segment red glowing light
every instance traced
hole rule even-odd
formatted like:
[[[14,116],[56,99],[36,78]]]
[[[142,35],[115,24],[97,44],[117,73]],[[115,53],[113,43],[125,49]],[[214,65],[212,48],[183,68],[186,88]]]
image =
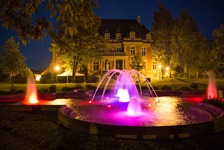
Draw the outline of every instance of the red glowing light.
[[[148,104],[149,107],[151,107],[151,104]]]
[[[24,102],[26,104],[36,104],[40,103],[38,102],[37,93],[37,92],[34,79],[32,77],[28,78],[27,86],[28,84],[26,94]]]
[[[111,108],[111,105],[107,105],[108,108]]]
[[[92,102],[93,101],[89,101],[90,105]]]

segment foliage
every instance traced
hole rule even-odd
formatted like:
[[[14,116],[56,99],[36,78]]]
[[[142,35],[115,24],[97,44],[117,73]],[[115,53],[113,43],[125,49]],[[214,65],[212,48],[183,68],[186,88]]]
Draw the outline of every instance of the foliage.
[[[57,89],[56,85],[50,85],[49,90],[50,93],[55,93]]]
[[[191,76],[195,76],[196,72],[196,71],[199,67],[199,62],[201,61],[202,55],[203,57],[204,45],[204,38],[200,33],[197,26],[195,21],[194,21],[192,16],[187,12],[189,11],[182,10],[181,14],[180,15],[176,20],[173,27],[172,32],[173,33],[172,40],[172,49],[174,49],[173,55],[174,59],[173,60],[175,63],[175,65],[180,67],[180,72],[183,68],[189,78]],[[182,76],[182,71],[181,74]]]
[[[199,87],[197,83],[191,83],[190,85],[190,89],[191,88],[194,90],[198,90]]]
[[[14,2],[15,1],[0,2],[0,18],[2,25],[6,28],[10,28],[16,31],[23,44],[25,44],[31,40],[29,39],[41,40],[45,35],[49,34],[53,41],[51,51],[56,51],[64,55],[66,66],[62,66],[66,69],[64,70],[73,69],[73,80],[75,80],[75,74],[77,70],[78,65],[88,63],[97,59],[101,56],[99,50],[103,48],[105,44],[105,42],[103,38],[99,36],[98,31],[100,24],[100,19],[94,13],[92,9],[97,7],[98,5],[96,0],[90,0],[86,1],[80,0],[56,0],[52,1],[34,0],[22,0]],[[42,10],[44,6],[47,10]]]
[[[180,75],[181,78],[185,73],[188,78],[193,77],[198,77],[198,75],[203,73],[212,67],[214,67],[214,62],[221,62],[221,60],[214,60],[214,53],[218,53],[212,52],[213,42],[206,40],[204,36],[199,32],[197,25],[192,16],[186,10],[182,10],[180,16],[173,18],[170,13],[168,9],[166,9],[160,2],[158,5],[158,11],[153,11],[152,35],[153,41],[152,45],[154,53],[158,56],[160,61],[165,65],[171,67],[169,68],[173,70],[175,67],[177,71]]]
[[[167,10],[160,2],[158,5],[158,12],[154,11],[153,10],[153,14],[152,33],[153,42],[152,44],[153,50],[154,52],[164,64],[170,66],[171,68],[172,54],[173,54],[171,45],[172,39],[172,29],[174,24],[174,20],[171,15],[169,10]]]
[[[50,73],[46,73],[48,74],[41,75],[40,83],[55,83],[56,82],[55,79],[52,78],[52,74]]]
[[[181,87],[178,89],[181,91],[191,91],[191,89],[189,87],[185,86]]]
[[[15,39],[12,37],[6,40],[6,45],[1,47],[3,51],[0,51],[0,59],[1,65],[0,63],[0,68],[4,73],[9,74],[12,86],[13,88],[13,77],[20,73],[21,74],[23,74],[26,66],[24,62],[26,58],[20,53],[19,46],[20,46],[19,42],[15,42]]]
[[[97,89],[95,88],[97,87],[91,84],[86,84],[86,88],[89,90]]]
[[[74,87],[69,87],[66,86],[62,87],[61,91],[64,92],[69,92],[74,91]]]
[[[139,71],[143,69],[143,67],[145,64],[144,60],[142,58],[142,54],[141,53],[137,53],[131,57],[131,65],[130,63],[131,68],[136,70]]]
[[[218,29],[213,30],[213,34],[215,37],[214,43],[212,51],[212,63],[214,70],[219,74],[217,75],[221,74],[224,74],[224,62],[223,64],[224,56],[224,24],[221,24]]]
[[[172,90],[172,87],[165,85],[161,87],[161,90]]]
[[[78,84],[76,85],[75,85],[74,89],[84,89],[84,87],[82,85]]]

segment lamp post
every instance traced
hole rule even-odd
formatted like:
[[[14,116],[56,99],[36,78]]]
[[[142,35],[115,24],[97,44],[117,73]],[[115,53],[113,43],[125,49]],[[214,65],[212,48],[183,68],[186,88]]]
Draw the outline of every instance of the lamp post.
[[[158,66],[159,70],[159,80],[162,80],[162,73],[161,68],[162,70],[162,65],[160,65]]]
[[[168,67],[165,68],[166,72],[166,76],[168,77],[169,76],[169,72],[170,68]]]
[[[55,66],[56,74],[56,83],[58,83],[58,77],[57,76],[60,69],[60,67],[59,66]]]

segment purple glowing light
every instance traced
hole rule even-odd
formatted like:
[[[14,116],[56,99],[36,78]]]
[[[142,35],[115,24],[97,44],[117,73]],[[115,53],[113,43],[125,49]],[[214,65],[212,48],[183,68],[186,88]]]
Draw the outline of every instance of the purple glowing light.
[[[118,91],[116,95],[118,98],[119,96],[119,101],[122,102],[129,102],[130,100],[129,93],[127,89],[120,88],[119,90],[118,88]]]
[[[141,104],[141,98],[143,97],[143,93],[141,88],[141,84],[145,84],[148,88],[147,95],[148,93],[148,97],[157,97],[157,95],[153,88],[149,82],[144,75],[139,72],[135,70],[124,70],[112,69],[107,72],[102,78],[99,83],[93,95],[92,100],[88,102],[92,104],[95,100],[94,104],[100,104],[100,106],[106,106],[107,108],[114,107],[119,108],[123,110],[125,110],[127,116],[134,116],[134,117],[138,116],[138,117],[142,115]],[[99,90],[100,86],[102,87],[101,83],[106,85],[103,85],[103,89]]]
[[[138,98],[136,97],[132,97],[128,105],[127,111],[127,115],[130,116],[140,116],[142,113],[141,106]]]

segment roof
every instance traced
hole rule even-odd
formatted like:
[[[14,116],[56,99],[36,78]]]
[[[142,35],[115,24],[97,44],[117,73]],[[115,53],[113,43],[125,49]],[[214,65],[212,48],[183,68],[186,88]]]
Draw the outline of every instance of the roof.
[[[105,33],[110,33],[110,36],[112,39],[115,38],[116,33],[121,33],[123,38],[125,38],[129,37],[129,33],[132,31],[136,32],[136,37],[139,38],[145,38],[147,33],[150,31],[145,27],[146,26],[140,24],[137,20],[131,19],[101,19],[101,25],[99,29],[99,34],[103,36],[104,36]]]

